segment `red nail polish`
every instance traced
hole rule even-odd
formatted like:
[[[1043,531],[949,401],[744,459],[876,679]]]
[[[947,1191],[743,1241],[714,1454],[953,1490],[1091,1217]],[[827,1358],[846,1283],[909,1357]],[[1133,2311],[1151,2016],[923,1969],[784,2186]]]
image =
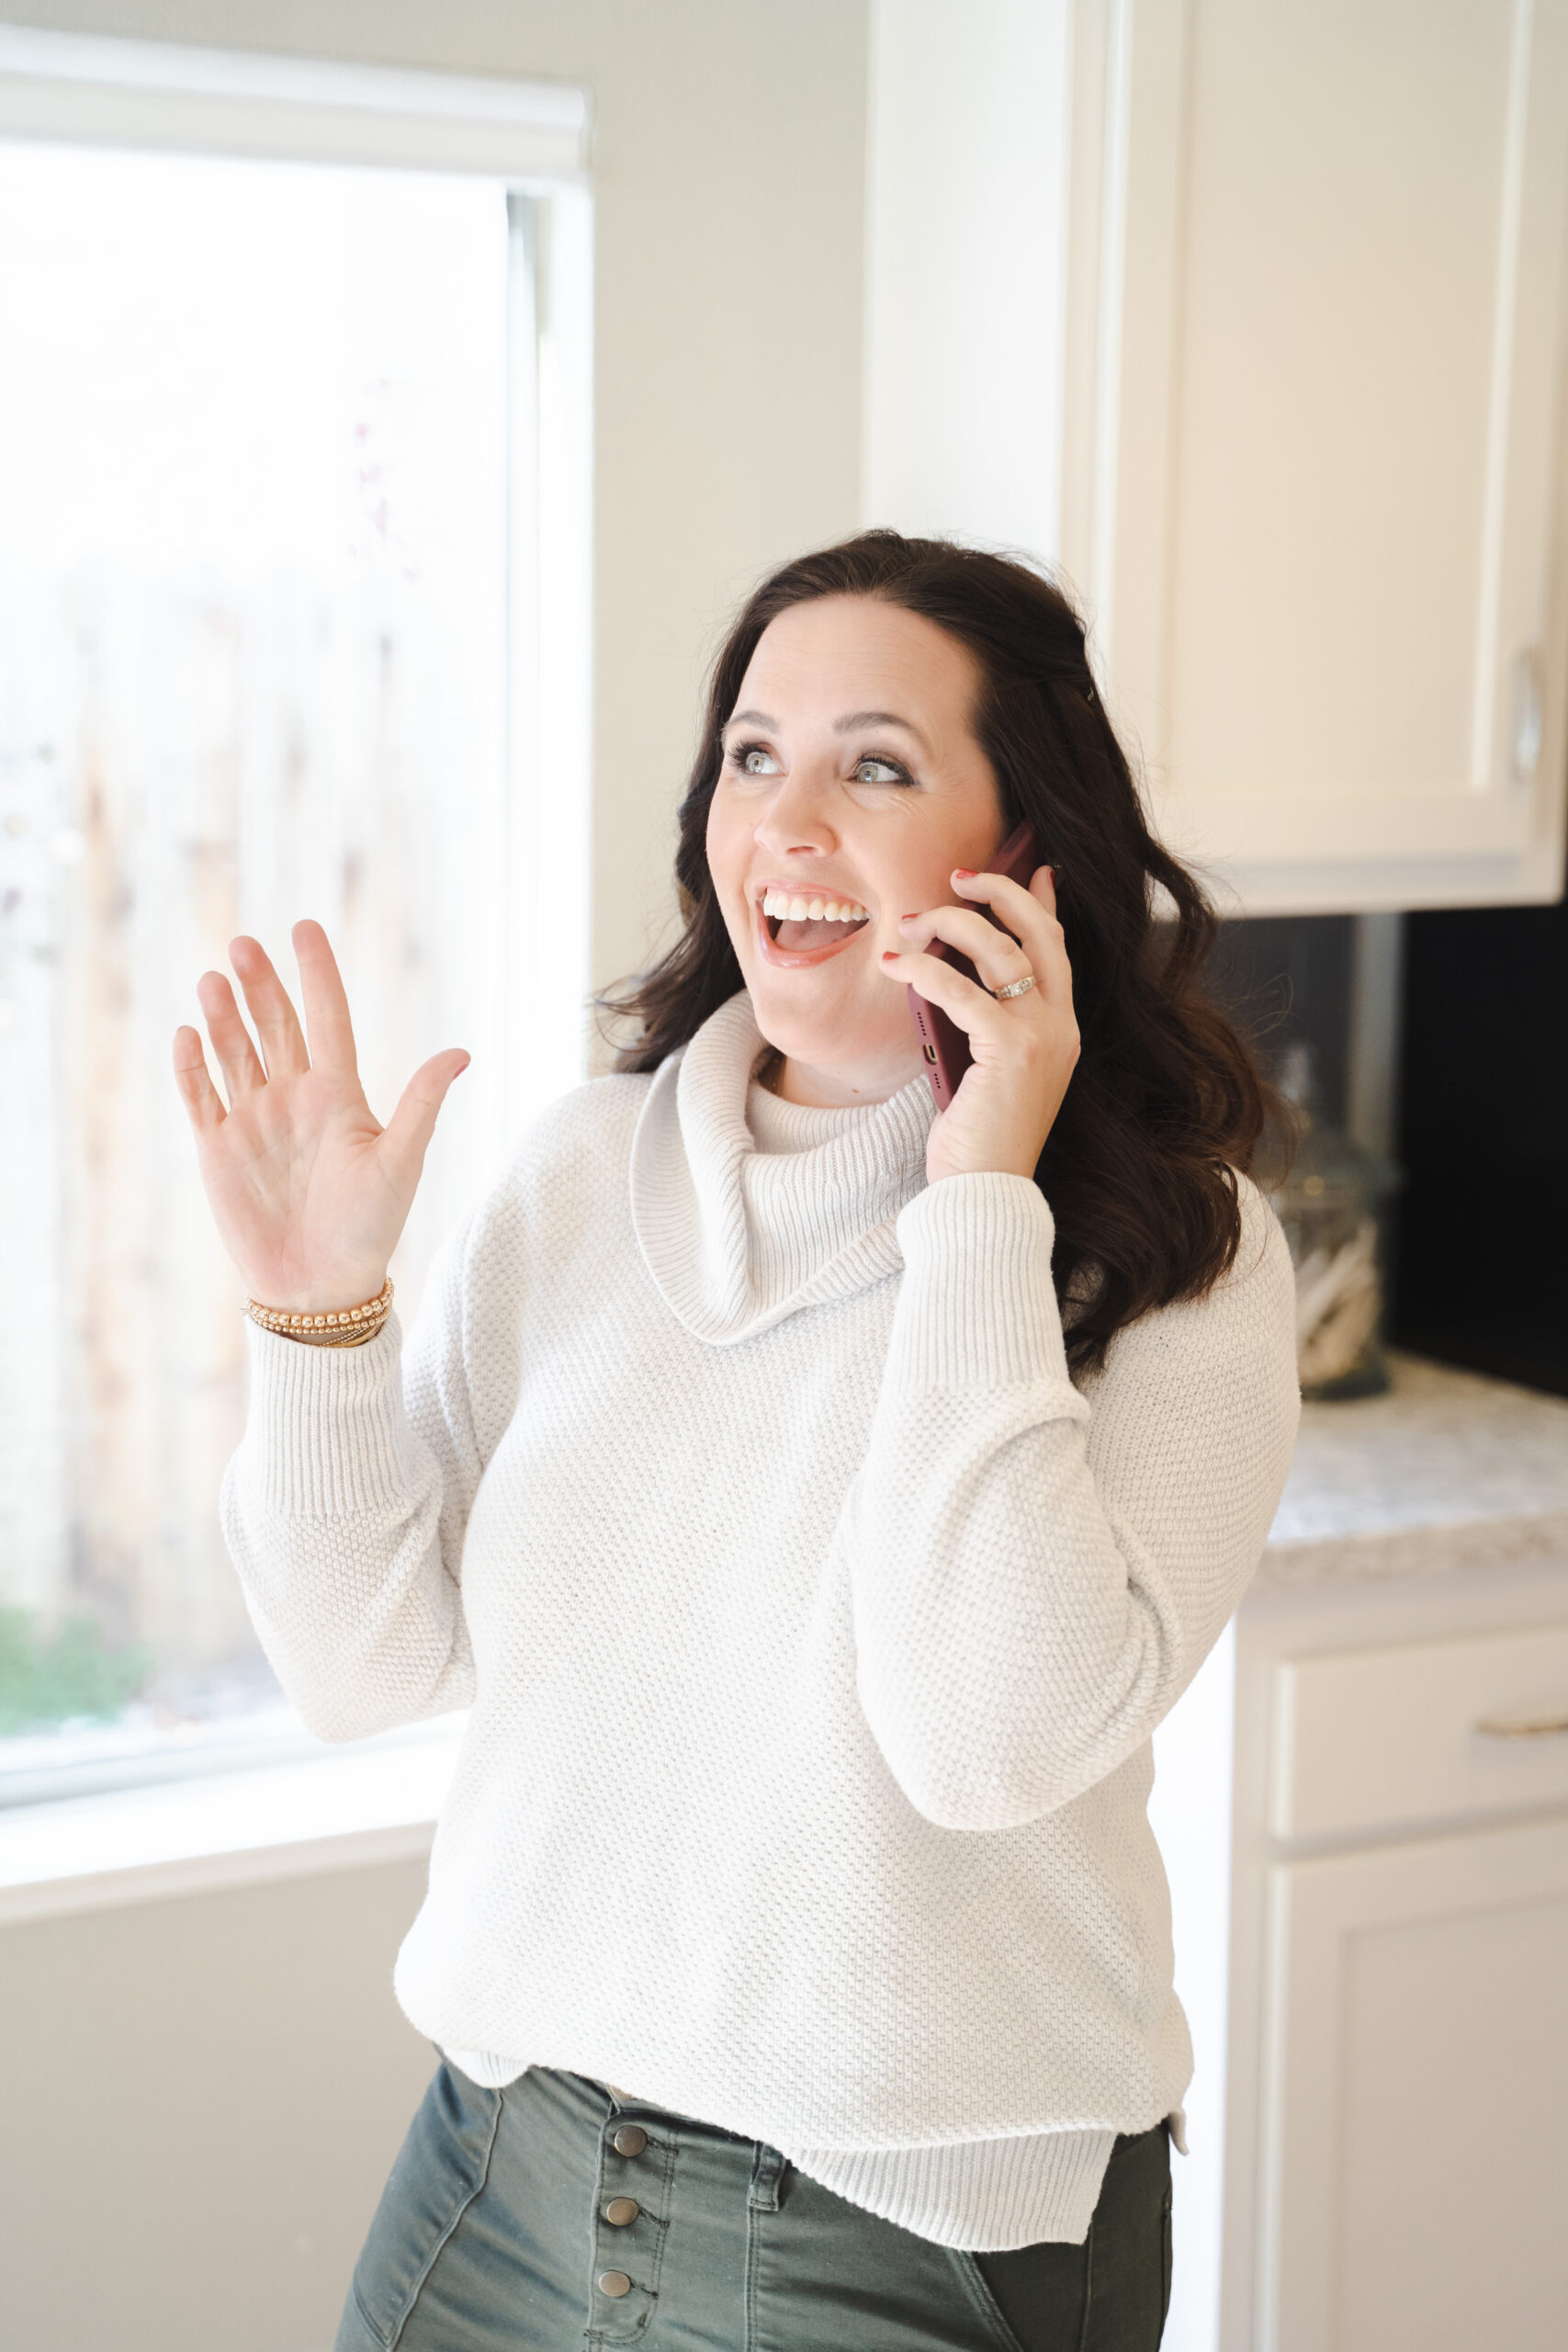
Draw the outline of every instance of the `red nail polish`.
[[[897,960],[897,951],[884,950],[881,956],[881,960],[885,962],[892,960]]]
[[[900,919],[905,921],[917,920],[919,915],[919,910],[912,910],[904,914]]]
[[[953,869],[954,877],[960,879],[966,879],[975,878],[975,869],[960,868]]]

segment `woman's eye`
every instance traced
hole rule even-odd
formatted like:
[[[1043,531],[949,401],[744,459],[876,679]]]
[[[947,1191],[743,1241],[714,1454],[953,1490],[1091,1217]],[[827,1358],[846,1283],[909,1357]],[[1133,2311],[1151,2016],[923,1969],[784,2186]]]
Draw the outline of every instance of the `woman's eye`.
[[[776,763],[771,753],[759,746],[749,746],[742,749],[737,756],[737,764],[742,774],[762,775],[778,772]]]
[[[893,763],[874,756],[869,756],[856,763],[854,772],[855,781],[866,784],[901,783],[908,780],[906,772]]]

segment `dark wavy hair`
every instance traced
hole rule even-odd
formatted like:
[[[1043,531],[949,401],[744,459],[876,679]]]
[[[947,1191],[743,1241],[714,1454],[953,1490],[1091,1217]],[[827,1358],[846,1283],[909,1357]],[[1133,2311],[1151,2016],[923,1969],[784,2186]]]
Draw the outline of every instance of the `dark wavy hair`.
[[[1201,884],[1152,837],[1131,770],[1094,687],[1080,618],[1058,587],[1024,563],[953,543],[874,530],[782,565],[749,598],[713,663],[701,740],[680,808],[676,874],[684,933],[657,966],[595,1000],[601,1013],[638,1023],[638,1035],[615,1056],[618,1071],[649,1073],[744,985],[705,853],[708,808],[722,766],[721,739],[758,640],[778,615],[801,603],[840,594],[877,598],[931,620],[969,650],[982,678],[972,729],[994,769],[1008,831],[1028,819],[1055,871],[1058,910],[1072,966],[1081,1055],[1034,1173],[1055,1220],[1053,1279],[1066,1315],[1069,1364],[1076,1374],[1101,1367],[1113,1335],[1152,1307],[1202,1296],[1234,1262],[1241,1229],[1235,1170],[1248,1171],[1273,1099],[1240,1036],[1201,984],[1218,922]],[[1156,921],[1155,885],[1169,909]]]

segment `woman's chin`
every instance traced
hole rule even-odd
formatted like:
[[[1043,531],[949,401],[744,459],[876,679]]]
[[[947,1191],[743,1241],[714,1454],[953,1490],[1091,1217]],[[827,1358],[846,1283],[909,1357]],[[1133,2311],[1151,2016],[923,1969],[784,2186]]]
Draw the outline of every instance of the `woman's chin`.
[[[893,1091],[921,1068],[918,1037],[901,1002],[897,1009],[897,1018],[890,1022],[878,1006],[874,1016],[853,1005],[807,1007],[790,998],[793,977],[765,972],[754,975],[750,984],[757,1023],[770,1045],[795,1065],[839,1077],[852,1086],[881,1085]]]

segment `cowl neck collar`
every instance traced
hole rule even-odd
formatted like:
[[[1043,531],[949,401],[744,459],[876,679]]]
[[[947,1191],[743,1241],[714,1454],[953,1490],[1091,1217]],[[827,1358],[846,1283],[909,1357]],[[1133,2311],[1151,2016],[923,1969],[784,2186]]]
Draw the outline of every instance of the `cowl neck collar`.
[[[694,1337],[723,1346],[760,1334],[795,1311],[857,1293],[902,1267],[895,1228],[898,1213],[925,1186],[925,1152],[936,1106],[923,1073],[885,1102],[826,1115],[824,1138],[795,1149],[759,1151],[745,1114],[753,1070],[766,1045],[744,989],[717,1010],[652,1076],[630,1148],[630,1192],[634,1229],[648,1272],[671,1312]]]

